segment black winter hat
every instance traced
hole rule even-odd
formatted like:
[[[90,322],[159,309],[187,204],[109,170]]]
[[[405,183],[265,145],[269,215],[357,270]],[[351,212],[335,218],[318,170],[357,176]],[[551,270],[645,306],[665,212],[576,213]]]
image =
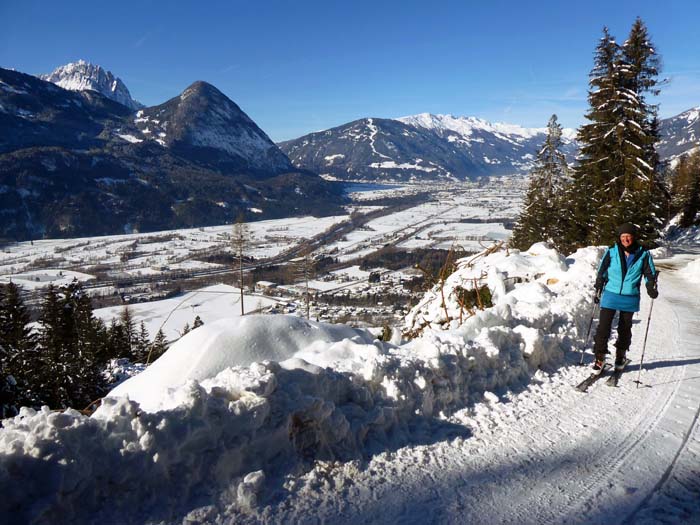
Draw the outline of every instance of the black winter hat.
[[[630,223],[624,223],[618,227],[617,232],[618,236],[619,236],[623,234],[630,234],[637,238],[638,233],[638,230],[636,226]]]

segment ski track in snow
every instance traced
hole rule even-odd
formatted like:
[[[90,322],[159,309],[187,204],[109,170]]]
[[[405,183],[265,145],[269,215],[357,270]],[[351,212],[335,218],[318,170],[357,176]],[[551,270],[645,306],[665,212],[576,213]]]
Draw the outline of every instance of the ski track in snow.
[[[449,421],[471,427],[473,436],[441,439],[430,445],[412,446],[377,454],[360,467],[355,462],[317,467],[303,478],[304,483],[282,499],[241,520],[253,522],[338,523],[506,523],[518,524],[565,523],[700,523],[699,506],[700,486],[700,329],[697,325],[700,290],[674,274],[672,269],[663,269],[660,282],[661,297],[655,301],[639,388],[636,383],[650,301],[643,297],[641,312],[635,316],[632,347],[628,355],[632,360],[615,389],[600,381],[584,395],[573,388],[589,371],[572,364],[506,401],[457,412]]]

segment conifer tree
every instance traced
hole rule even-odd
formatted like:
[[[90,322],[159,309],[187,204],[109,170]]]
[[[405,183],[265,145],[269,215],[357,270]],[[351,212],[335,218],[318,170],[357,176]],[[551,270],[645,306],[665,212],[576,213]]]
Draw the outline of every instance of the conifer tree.
[[[51,407],[60,407],[68,399],[61,379],[67,375],[67,359],[65,355],[65,349],[68,343],[62,320],[62,308],[57,289],[50,284],[44,296],[41,311],[38,344],[41,356],[37,363],[35,379],[37,391],[40,403],[47,404]]]
[[[125,357],[133,360],[135,352],[134,352],[137,341],[137,335],[135,323],[130,309],[126,305],[122,310],[119,318],[119,322],[121,326],[124,340],[124,353],[121,357]]]
[[[6,418],[14,416],[18,413],[19,398],[16,380],[10,369],[10,353],[0,342],[0,420]]]
[[[136,337],[136,343],[134,349],[134,358],[136,362],[146,362],[148,356],[149,348],[149,342],[150,338],[144,322],[141,320],[139,331]]]
[[[101,346],[103,342],[99,336],[100,323],[94,318],[90,299],[83,291],[79,282],[75,281],[57,291],[55,287],[50,286],[44,298],[40,320],[39,339],[40,361],[37,365],[38,392],[41,402],[53,408],[75,407],[82,408],[103,393],[104,381],[101,375],[101,363],[99,357],[102,352]]]
[[[151,363],[160,357],[167,349],[167,341],[163,332],[162,329],[159,329],[154,339],[153,343],[151,343],[149,351],[149,356],[147,360],[147,364]]]
[[[561,212],[561,202],[560,197],[568,180],[568,168],[565,157],[561,150],[561,142],[562,130],[556,115],[552,115],[548,123],[546,139],[538,153],[535,165],[531,173],[529,187],[524,203],[523,210],[513,232],[510,244],[515,247],[522,250],[528,249],[533,243],[552,239],[560,237],[559,227]]]
[[[619,99],[620,73],[618,68],[620,48],[605,26],[594,56],[594,65],[590,74],[588,100],[590,108],[585,116],[589,122],[579,129],[578,138],[581,148],[577,167],[574,173],[574,194],[577,198],[570,204],[571,218],[569,222],[573,230],[568,233],[568,240],[573,244],[583,245],[590,241],[597,244],[601,242],[601,237],[618,222],[616,211],[608,206],[622,191],[621,181],[617,174],[618,168],[622,161],[616,143],[616,130],[620,117]]]
[[[123,358],[130,359],[131,355],[130,346],[124,330],[124,326],[119,322],[117,318],[112,318],[107,330],[109,343],[109,358]]]
[[[19,352],[33,346],[33,339],[29,324],[31,321],[28,311],[21,298],[21,289],[15,284],[11,282],[5,286],[0,291],[0,341],[5,347]]]
[[[641,238],[652,242],[657,239],[667,217],[665,214],[667,194],[659,173],[659,159],[655,147],[659,139],[658,122],[658,105],[650,103],[648,96],[657,96],[659,92],[657,79],[660,68],[660,59],[650,39],[647,28],[641,19],[637,18],[627,39],[622,46],[621,69],[622,88],[626,94],[621,101],[624,105],[626,141],[625,156],[625,189],[626,193],[623,197],[623,207],[624,219],[639,226]]]
[[[643,22],[637,19],[624,46],[619,46],[606,28],[596,50],[588,98],[590,108],[585,116],[589,122],[579,129],[578,140],[582,146],[572,185],[568,190],[570,204],[564,242],[572,248],[588,244],[608,244],[615,240],[616,226],[623,222],[633,222],[639,227],[641,239],[652,243],[658,238],[665,216],[667,194],[659,174],[655,145],[658,139],[657,107],[647,101],[647,95],[657,96],[659,59]]]
[[[33,373],[33,356],[35,352],[35,341],[29,325],[31,320],[27,309],[21,297],[21,290],[15,283],[10,283],[0,289],[0,417],[8,417],[15,414],[19,406],[34,404],[34,400],[29,382]]]

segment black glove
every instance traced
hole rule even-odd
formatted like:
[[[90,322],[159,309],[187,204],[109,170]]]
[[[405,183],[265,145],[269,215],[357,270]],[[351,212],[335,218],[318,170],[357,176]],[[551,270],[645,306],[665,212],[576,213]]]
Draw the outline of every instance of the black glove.
[[[595,304],[599,304],[602,293],[606,282],[603,276],[597,276],[594,287],[595,291],[594,302]]]
[[[650,298],[654,299],[658,297],[659,293],[658,292],[657,283],[654,281],[650,281],[646,283],[647,292]]]
[[[605,277],[601,276],[597,276],[594,287],[596,292],[596,295],[600,296],[606,283]]]

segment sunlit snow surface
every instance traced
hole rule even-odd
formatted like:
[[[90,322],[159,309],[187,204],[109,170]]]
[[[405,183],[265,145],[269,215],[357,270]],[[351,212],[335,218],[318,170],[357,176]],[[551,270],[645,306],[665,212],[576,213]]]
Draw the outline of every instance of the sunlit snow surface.
[[[672,382],[685,363],[663,365],[663,341],[675,340],[691,358],[699,349],[690,334],[694,293],[680,271],[662,274],[661,293],[677,296],[657,301],[643,381],[655,386],[636,390],[628,375],[621,389],[596,388],[586,398],[571,387],[587,372],[571,365],[582,345],[592,310],[591,292],[596,264],[603,248],[587,248],[565,258],[543,245],[535,245],[527,252],[498,252],[478,260],[464,259],[446,287],[449,314],[451,288],[485,273],[496,304],[461,323],[443,323],[444,308],[432,298],[415,307],[426,323],[419,338],[403,343],[396,332],[391,343],[377,341],[366,331],[277,315],[222,319],[189,333],[147,370],[116,388],[91,418],[72,410],[57,412],[24,410],[0,431],[0,513],[12,523],[140,523],[377,522],[499,522],[538,523],[564,516],[588,516],[594,524],[606,522],[595,510],[604,501],[609,509],[617,494],[610,486],[619,487],[627,498],[617,506],[651,524],[658,505],[673,506],[671,517],[698,516],[698,499],[680,499],[673,483],[683,483],[686,491],[700,490],[692,475],[696,457],[698,393],[692,390],[698,359],[687,361],[687,382]],[[591,474],[603,472],[595,458],[612,454],[611,486]],[[539,491],[550,495],[546,506],[532,504]],[[638,360],[641,326],[636,326],[633,352]],[[668,467],[667,483],[653,489]],[[644,495],[655,489],[655,499],[645,504]],[[666,420],[686,425],[677,432]],[[631,439],[617,446],[617,435]],[[605,414],[590,408],[605,405]]]
[[[591,282],[598,249],[580,251],[564,265],[559,255],[549,250],[544,256],[560,282],[551,290],[541,283],[522,284],[537,287],[519,296],[503,292],[499,303],[454,331],[429,331],[420,338],[399,346],[374,340],[369,332],[281,316],[259,316],[218,321],[187,334],[148,370],[120,385],[90,419],[71,410],[63,414],[25,410],[0,432],[0,450],[3,458],[0,482],[14,487],[0,505],[23,508],[27,519],[36,517],[34,507],[26,507],[27,497],[42,501],[65,517],[114,512],[114,508],[100,508],[104,497],[114,498],[116,483],[124,506],[134,505],[128,519],[137,519],[140,508],[168,485],[168,497],[153,504],[154,517],[160,512],[184,512],[195,493],[235,489],[230,504],[245,506],[236,489],[249,472],[274,468],[281,458],[354,458],[371,448],[407,442],[412,422],[462,408],[489,391],[527,383],[539,364],[560,361],[578,336],[590,306],[585,289]],[[543,257],[512,252],[522,269],[530,259],[530,276],[540,273]],[[553,295],[562,312],[558,314],[532,305],[552,300]],[[510,261],[498,253],[488,257],[507,267]]]
[[[152,340],[160,328],[168,341],[173,341],[178,339],[185,324],[192,326],[197,315],[206,324],[225,319],[232,321],[241,313],[240,303],[241,299],[239,288],[227,285],[220,284],[202,288],[193,292],[189,292],[175,298],[129,305],[128,308],[136,325],[143,323]],[[243,297],[244,305],[244,312],[249,313],[276,304],[276,300],[246,292]],[[95,316],[108,323],[114,318],[118,318],[124,312],[124,306],[115,306],[95,310]]]

